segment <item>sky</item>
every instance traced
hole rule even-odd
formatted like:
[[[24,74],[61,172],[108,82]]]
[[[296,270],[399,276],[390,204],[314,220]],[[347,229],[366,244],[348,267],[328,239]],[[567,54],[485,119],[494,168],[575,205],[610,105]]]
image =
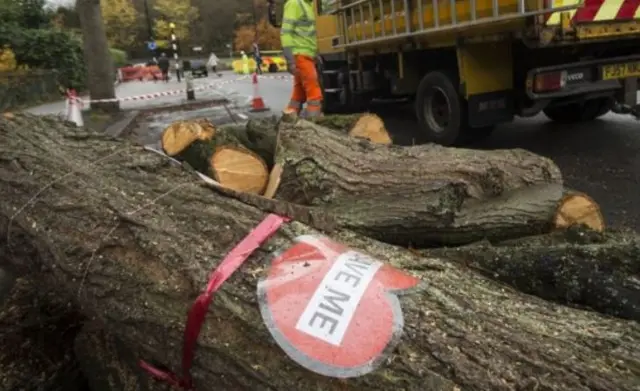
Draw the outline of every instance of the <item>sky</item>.
[[[65,5],[72,4],[76,1],[74,0],[46,0],[47,4],[52,5]]]

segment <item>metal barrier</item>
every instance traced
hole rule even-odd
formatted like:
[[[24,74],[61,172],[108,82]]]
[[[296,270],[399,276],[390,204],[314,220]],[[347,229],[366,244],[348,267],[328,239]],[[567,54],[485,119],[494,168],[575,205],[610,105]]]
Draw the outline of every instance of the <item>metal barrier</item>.
[[[350,0],[343,0],[333,13],[337,15],[338,28],[342,41],[336,47],[350,48],[366,44],[387,42],[447,31],[460,30],[470,27],[527,17],[577,9],[582,6],[584,0],[577,0],[567,4],[551,0]]]
[[[162,78],[162,74],[158,66],[153,66],[137,67],[133,66],[131,67],[123,67],[119,69],[119,76],[121,82],[133,81],[154,80],[159,80]]]

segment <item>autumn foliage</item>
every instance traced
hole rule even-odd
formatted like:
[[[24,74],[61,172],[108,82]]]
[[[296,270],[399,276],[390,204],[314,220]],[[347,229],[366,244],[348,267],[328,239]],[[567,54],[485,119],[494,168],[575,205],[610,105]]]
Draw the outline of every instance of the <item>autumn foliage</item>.
[[[121,48],[128,48],[133,46],[136,41],[136,33],[138,18],[136,10],[130,0],[101,0],[100,4],[107,37],[110,46]]]
[[[154,22],[154,32],[156,39],[165,40],[169,40],[172,31],[171,22],[176,26],[172,29],[180,40],[186,40],[191,37],[191,30],[193,22],[198,19],[199,11],[197,7],[193,6],[191,0],[155,0],[153,8],[159,15]]]
[[[257,26],[258,43],[261,50],[277,50],[281,49],[280,38],[280,31],[268,23],[266,19],[262,19]],[[235,50],[252,51],[252,45],[256,36],[256,28],[253,24],[240,26],[235,32],[234,44]]]

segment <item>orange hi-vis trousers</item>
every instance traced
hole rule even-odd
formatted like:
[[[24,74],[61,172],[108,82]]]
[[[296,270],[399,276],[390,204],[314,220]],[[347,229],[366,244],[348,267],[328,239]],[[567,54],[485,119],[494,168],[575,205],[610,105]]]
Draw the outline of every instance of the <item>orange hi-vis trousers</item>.
[[[294,81],[293,90],[290,101],[284,113],[300,113],[303,105],[306,103],[306,112],[309,117],[314,117],[322,115],[322,92],[319,84],[318,77],[315,65],[315,59],[311,57],[303,55],[294,55],[296,69],[294,77]]]

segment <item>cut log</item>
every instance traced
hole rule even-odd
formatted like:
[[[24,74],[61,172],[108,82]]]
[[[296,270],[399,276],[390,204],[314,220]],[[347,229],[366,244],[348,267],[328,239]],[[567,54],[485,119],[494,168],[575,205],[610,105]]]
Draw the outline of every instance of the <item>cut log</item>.
[[[267,167],[262,159],[251,151],[243,147],[225,145],[217,148],[211,160],[211,169],[215,180],[225,187],[238,191],[259,194],[263,194],[269,179],[269,172]]]
[[[219,138],[230,140],[249,149],[261,157],[270,170],[273,167],[277,136],[277,127],[278,119],[274,117],[261,119],[253,119],[242,125],[226,125],[219,128]]]
[[[313,120],[317,124],[331,129],[344,131],[351,137],[366,139],[374,143],[387,145],[392,144],[392,139],[385,127],[383,120],[377,115],[369,113],[364,114],[342,115],[333,115],[320,117]]]
[[[597,203],[590,197],[583,193],[571,191],[566,194],[560,202],[554,218],[554,223],[555,227],[561,229],[577,225],[584,225],[597,232],[602,232],[605,227],[604,219]]]
[[[426,246],[445,244],[462,244],[484,239],[496,240],[542,233],[550,230],[553,218],[563,194],[562,178],[558,168],[551,160],[522,149],[488,151],[448,148],[435,145],[426,145],[407,147],[375,145],[348,138],[308,121],[300,120],[292,124],[283,121],[280,125],[277,160],[284,167],[275,198],[303,205],[320,206],[335,216],[341,226],[378,239],[403,245]]]
[[[179,132],[185,135],[181,137],[181,151],[180,156],[170,155],[187,162],[199,171],[207,167],[212,153],[216,146],[225,145],[242,146],[252,151],[262,158],[269,170],[273,169],[277,138],[277,126],[280,118],[273,116],[260,119],[253,119],[242,125],[224,125],[214,129],[212,133],[206,131],[207,138],[202,139],[193,136],[194,131],[189,129],[199,125],[207,128],[197,120],[189,122],[181,121],[168,127],[163,138],[176,139],[174,135]],[[317,119],[324,126],[355,137],[368,139],[379,144],[390,144],[391,140],[384,127],[384,123],[378,116],[371,114],[358,114],[354,115],[338,115],[328,116]],[[214,144],[209,143],[211,139],[216,139]],[[185,145],[190,145],[194,144],[189,150]]]
[[[231,126],[216,128],[205,119],[191,121],[179,121],[169,126],[162,134],[162,143],[163,149],[168,155],[188,164],[201,173],[217,180],[224,186],[239,191],[245,191],[262,195],[268,181],[269,169],[263,160],[244,145],[248,145],[260,151],[260,142],[251,143],[253,133],[250,126]],[[273,161],[273,151],[269,157]]]
[[[201,141],[205,142],[214,138],[216,129],[210,122],[204,119],[189,121],[177,121],[168,126],[163,132],[161,138],[161,145],[163,150],[168,156],[175,157],[186,150],[196,141]]]
[[[187,171],[166,162],[166,158],[132,145],[41,118],[18,114],[29,127],[0,118],[0,229],[0,248],[5,249],[6,259],[19,271],[39,271],[39,285],[57,290],[59,297],[73,300],[110,337],[82,338],[85,370],[90,371],[93,362],[111,376],[139,373],[137,358],[163,363],[178,372],[185,318],[194,296],[204,287],[210,271],[266,215],[263,211],[206,187]],[[274,341],[259,309],[256,285],[270,267],[271,251],[291,247],[293,238],[303,235],[318,236],[317,230],[295,221],[283,227],[241,266],[216,294],[198,342],[193,372],[197,390],[400,390],[443,391],[463,390],[636,391],[640,374],[640,327],[637,322],[625,321],[558,305],[512,290],[452,261],[436,257],[421,258],[406,250],[377,242],[347,231],[334,231],[332,238],[390,264],[426,282],[417,289],[398,298],[403,312],[403,328],[393,331],[400,344],[372,362],[368,375],[340,380],[316,374],[296,363]],[[99,372],[86,377],[110,391],[120,391],[128,379],[95,379]],[[121,371],[105,367],[117,358]],[[381,317],[382,311],[360,321],[369,322]],[[151,387],[141,383],[130,388],[146,391]],[[638,264],[638,252],[626,254]],[[366,341],[376,340],[372,328]],[[54,186],[46,185],[58,177]]]
[[[234,140],[259,155],[266,163],[269,169],[273,168],[276,148],[278,124],[281,120],[275,116],[265,118],[249,120],[246,125],[226,125],[219,128],[217,137],[228,138]],[[366,139],[379,144],[391,144],[391,139],[381,118],[373,114],[356,114],[352,115],[331,115],[318,118],[313,121],[332,130],[347,134],[353,137]]]
[[[528,154],[527,159],[535,156],[523,151],[503,154],[504,170],[513,170],[511,174],[522,175],[522,182],[496,198],[492,193],[492,174],[503,175],[488,157],[484,156],[484,173],[479,172],[477,167],[466,167],[467,171],[477,177],[478,182],[470,185],[488,188],[488,195],[473,195],[462,201],[464,207],[456,211],[455,221],[445,222],[451,219],[452,204],[459,202],[443,192],[446,197],[444,201],[436,197],[425,197],[426,204],[415,195],[406,201],[415,201],[417,204],[401,203],[397,210],[387,201],[397,196],[392,204],[397,204],[407,196],[392,189],[393,194],[386,196],[373,186],[368,189],[367,203],[361,202],[358,190],[347,187],[329,207],[338,218],[340,224],[368,235],[377,230],[379,239],[388,240],[390,232],[399,244],[427,245],[444,243],[449,244],[467,243],[484,238],[499,240],[510,237],[543,233],[550,230],[557,219],[557,209],[563,193],[560,178],[541,170],[536,175],[542,182],[549,181],[552,185],[536,185],[536,178],[527,178],[527,169],[521,171],[517,162],[523,158],[517,154]],[[280,183],[283,165],[274,170],[272,151],[275,147],[277,118],[271,118],[266,120],[250,121],[247,126],[230,126],[219,128],[217,137],[232,139],[257,153],[264,159],[271,170],[269,192],[264,195],[271,198]],[[333,184],[315,180],[312,171],[301,175],[294,171],[295,183],[290,186],[304,197],[314,196],[314,186],[320,186],[330,193],[340,192],[340,184],[333,189]],[[336,129],[348,129],[361,122],[376,122],[376,115],[329,116],[317,119],[316,126],[320,124]],[[442,179],[448,179],[446,169],[436,169],[430,164],[432,173],[423,170],[425,181],[421,184],[413,185],[414,174],[405,175],[407,183],[400,183],[400,187],[413,187],[406,190],[406,194],[412,195],[415,188],[432,186],[434,182],[425,179],[436,177],[436,172],[442,172]],[[281,192],[279,198],[309,205],[329,205],[323,193],[315,199],[307,199]],[[302,161],[316,162],[321,155],[315,152],[330,151],[321,143],[313,146],[313,153],[309,152],[298,158]],[[421,168],[429,161],[440,158],[437,151],[428,152],[430,147],[414,147],[413,154],[424,149],[424,162],[418,163]],[[402,152],[413,152],[404,148],[398,148],[395,153],[389,152],[389,159],[404,159]],[[455,174],[459,162],[466,158],[463,154],[454,161],[449,157],[450,169]],[[374,182],[376,173],[362,167],[367,172],[358,175],[365,180],[368,176]],[[332,181],[331,174],[338,176],[340,172],[331,171],[331,167],[327,165],[330,174],[323,177],[326,182]],[[407,227],[401,230],[387,224],[402,221]],[[548,164],[551,172],[558,172],[551,162],[542,160],[542,168]],[[398,178],[391,169],[387,178],[391,183]],[[578,222],[583,223],[588,219],[593,227],[594,216],[585,216]],[[330,164],[341,157],[324,154]],[[422,232],[423,227],[429,225],[436,235]],[[365,160],[370,150],[365,147],[359,152]],[[421,201],[430,214],[419,214]],[[498,194],[501,190],[500,178],[496,178]],[[516,161],[510,168],[508,161],[512,156]],[[380,157],[374,164],[386,165]],[[380,202],[388,207],[380,208],[374,202]],[[446,181],[440,180],[440,185],[446,188]],[[383,190],[385,183],[376,183]],[[323,169],[319,167],[318,175],[322,175]],[[432,208],[433,204],[438,205],[442,209]],[[458,176],[466,176],[464,169]],[[345,172],[352,167],[344,165]],[[469,156],[476,151],[466,151]],[[561,228],[566,227],[566,223],[557,226]],[[410,230],[407,235],[402,235],[405,230]],[[400,171],[405,168],[393,166]],[[379,155],[388,153],[382,150]]]

